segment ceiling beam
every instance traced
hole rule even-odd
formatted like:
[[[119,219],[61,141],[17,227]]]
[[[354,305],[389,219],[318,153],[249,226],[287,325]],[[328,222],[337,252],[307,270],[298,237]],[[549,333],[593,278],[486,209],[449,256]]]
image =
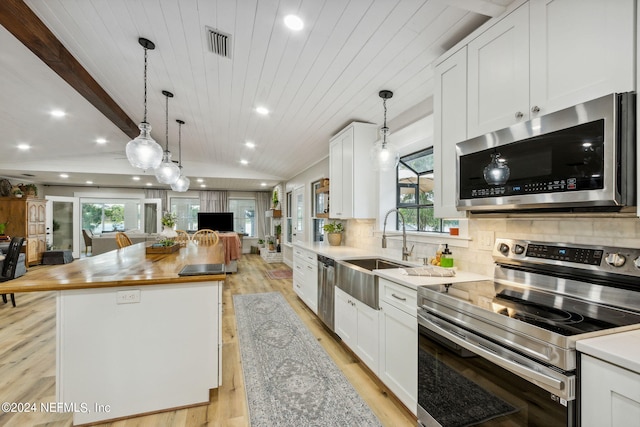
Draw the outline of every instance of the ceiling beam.
[[[30,8],[21,0],[0,0],[0,24],[4,27],[72,87],[102,113],[129,137],[134,138],[139,135],[139,128],[71,54]]]
[[[444,0],[444,2],[452,6],[465,10],[491,17],[495,17],[500,15],[506,11],[505,7],[498,4],[493,3],[487,0]]]

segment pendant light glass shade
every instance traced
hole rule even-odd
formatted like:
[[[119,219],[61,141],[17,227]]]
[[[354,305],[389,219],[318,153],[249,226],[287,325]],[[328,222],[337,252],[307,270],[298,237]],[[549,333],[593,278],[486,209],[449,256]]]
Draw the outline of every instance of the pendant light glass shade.
[[[180,175],[176,182],[171,185],[172,190],[178,192],[185,192],[189,189],[190,183],[189,178],[185,176],[182,169],[181,158],[181,127],[185,122],[181,120],[176,120],[179,125],[179,165]]]
[[[387,171],[394,170],[398,165],[400,156],[398,151],[392,143],[386,140],[390,133],[386,123],[386,117],[387,111],[386,104],[386,100],[391,98],[394,94],[390,91],[386,90],[379,91],[379,96],[383,99],[384,115],[384,123],[381,129],[382,140],[375,143],[370,152],[370,158],[372,162],[372,168],[376,171]]]
[[[144,49],[144,118],[139,127],[141,132],[139,136],[128,142],[125,149],[127,158],[132,166],[145,170],[157,168],[161,163],[163,155],[162,148],[151,136],[151,127],[147,121],[147,50],[156,48],[154,43],[144,38],[139,38],[139,43]]]
[[[182,168],[180,165],[180,176],[175,183],[171,184],[171,187],[173,191],[180,192],[185,192],[189,189],[190,183],[190,182],[189,178],[185,176],[182,172]]]
[[[139,136],[127,143],[126,148],[126,156],[132,166],[145,170],[157,168],[162,160],[163,151],[161,147],[150,135],[151,127],[148,123],[143,122],[138,126],[141,131]]]
[[[165,124],[166,148],[162,156],[162,162],[154,171],[156,177],[159,183],[164,184],[172,184],[176,182],[180,175],[180,170],[177,164],[174,163],[171,159],[172,156],[169,150],[168,125],[168,101],[170,97],[173,97],[173,94],[167,91],[161,91],[166,98],[166,119]]]

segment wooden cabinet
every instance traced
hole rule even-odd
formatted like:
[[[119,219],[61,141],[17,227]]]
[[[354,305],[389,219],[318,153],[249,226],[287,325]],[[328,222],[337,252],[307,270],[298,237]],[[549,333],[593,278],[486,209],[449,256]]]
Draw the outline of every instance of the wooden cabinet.
[[[636,373],[581,353],[581,418],[583,427],[623,427],[640,425],[640,373]]]
[[[313,312],[317,315],[318,303],[318,276],[317,257],[314,252],[305,250],[299,247],[295,246],[293,252],[293,288],[296,293]]]
[[[335,332],[343,341],[369,368],[373,372],[378,376],[379,352],[379,339],[378,335],[379,321],[379,316],[378,311],[361,302],[347,293],[336,287],[335,290]]]
[[[25,237],[26,247],[25,246],[26,258],[26,263],[29,265],[41,262],[43,252],[46,251],[46,201],[41,199],[29,198],[2,197],[0,200],[0,222],[10,221],[5,230],[6,234],[12,237]]]
[[[439,218],[458,218],[466,216],[466,212],[456,210],[456,177],[454,172],[456,163],[456,143],[466,139],[467,109],[467,48],[463,47],[446,60],[438,65],[435,70],[434,115],[434,215]]]
[[[417,414],[417,320],[416,316],[417,306],[417,291],[390,281],[379,278],[380,292],[379,333],[379,377],[408,409]]]
[[[606,2],[595,0],[531,0],[498,21],[468,44],[468,139],[477,136],[615,92],[634,91],[635,35],[635,13],[633,0]]]
[[[329,214],[330,218],[344,219],[351,218],[375,218],[377,214],[377,200],[375,188],[375,174],[372,168],[369,153],[376,140],[376,125],[371,124],[354,122],[349,125],[330,140],[330,167],[331,201]]]

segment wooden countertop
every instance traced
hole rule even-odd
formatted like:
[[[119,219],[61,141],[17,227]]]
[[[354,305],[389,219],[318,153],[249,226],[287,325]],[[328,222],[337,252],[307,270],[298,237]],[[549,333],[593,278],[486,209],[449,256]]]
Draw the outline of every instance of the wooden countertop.
[[[139,243],[131,246],[90,257],[75,260],[71,263],[28,271],[26,275],[0,284],[0,294],[26,292],[81,289],[126,286],[135,286],[225,280],[226,275],[178,276],[178,272],[187,264],[224,263],[224,247],[220,244],[213,246],[200,246],[190,244],[171,254],[145,254],[146,243]]]

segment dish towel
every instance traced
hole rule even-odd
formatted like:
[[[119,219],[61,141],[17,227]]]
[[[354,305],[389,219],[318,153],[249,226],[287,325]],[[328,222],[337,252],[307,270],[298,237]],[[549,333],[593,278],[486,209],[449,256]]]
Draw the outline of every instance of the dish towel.
[[[451,277],[455,276],[455,270],[436,266],[426,266],[422,267],[412,268],[408,268],[403,269],[404,274],[411,276],[421,276],[444,277]]]

